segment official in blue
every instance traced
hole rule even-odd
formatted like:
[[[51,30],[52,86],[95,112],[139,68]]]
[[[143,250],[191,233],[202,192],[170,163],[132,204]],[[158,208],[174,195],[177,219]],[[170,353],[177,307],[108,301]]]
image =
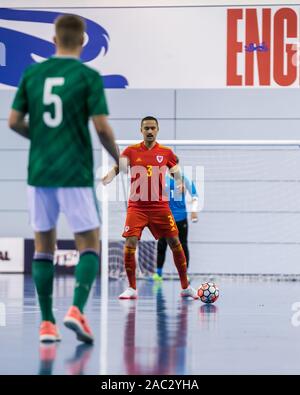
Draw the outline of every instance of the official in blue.
[[[177,225],[179,232],[179,238],[185,253],[187,264],[189,266],[188,232],[188,216],[186,204],[186,192],[188,192],[192,199],[191,219],[193,223],[198,221],[198,196],[195,184],[187,177],[183,175],[183,190],[177,190],[173,175],[166,175],[166,190],[169,194],[169,205]],[[157,267],[156,272],[153,276],[153,279],[158,281],[162,280],[163,267],[165,260],[167,245],[165,237],[158,240],[157,255]]]

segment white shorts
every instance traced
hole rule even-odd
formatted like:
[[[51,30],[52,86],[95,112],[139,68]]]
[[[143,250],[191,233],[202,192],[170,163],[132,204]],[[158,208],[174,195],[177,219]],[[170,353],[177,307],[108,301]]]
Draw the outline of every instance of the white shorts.
[[[58,217],[60,212],[64,213],[71,228],[74,234],[98,228],[100,225],[100,218],[95,194],[92,187],[63,187],[59,188],[43,187],[39,187],[27,186],[28,198],[30,217],[30,222],[32,227],[35,232],[44,232],[56,228]]]

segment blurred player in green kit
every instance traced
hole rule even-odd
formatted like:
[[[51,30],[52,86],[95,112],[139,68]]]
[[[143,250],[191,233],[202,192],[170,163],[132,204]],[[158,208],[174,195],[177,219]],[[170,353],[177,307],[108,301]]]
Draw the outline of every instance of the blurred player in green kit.
[[[82,64],[79,58],[83,47],[85,27],[84,19],[71,15],[62,15],[55,21],[55,33],[56,55],[45,61],[31,66],[25,71],[14,100],[9,120],[9,126],[20,135],[30,140],[30,149],[28,171],[28,198],[31,224],[35,233],[35,250],[32,266],[32,271],[41,309],[42,319],[40,330],[40,341],[47,342],[59,341],[60,337],[53,313],[52,302],[54,268],[53,259],[56,240],[56,228],[59,212],[64,213],[75,236],[76,246],[80,254],[80,259],[75,272],[76,281],[73,302],[64,319],[64,325],[76,332],[78,340],[89,343],[93,343],[93,335],[83,311],[98,270],[100,245],[99,240],[99,217],[94,190],[93,161],[92,145],[88,125],[89,117],[92,119],[101,142],[117,163],[119,157],[112,130],[107,121],[108,110],[101,77],[98,72]],[[25,114],[29,114],[29,123],[25,119]]]

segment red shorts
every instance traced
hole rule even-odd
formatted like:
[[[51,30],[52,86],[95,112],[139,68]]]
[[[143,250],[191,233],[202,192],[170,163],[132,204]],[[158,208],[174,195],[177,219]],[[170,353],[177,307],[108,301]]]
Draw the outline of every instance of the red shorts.
[[[164,209],[161,211],[156,210],[148,211],[144,211],[133,208],[128,208],[127,215],[124,230],[122,236],[126,238],[128,237],[135,236],[140,240],[143,229],[147,226],[151,232],[155,239],[178,236],[178,229],[172,213],[169,209]]]

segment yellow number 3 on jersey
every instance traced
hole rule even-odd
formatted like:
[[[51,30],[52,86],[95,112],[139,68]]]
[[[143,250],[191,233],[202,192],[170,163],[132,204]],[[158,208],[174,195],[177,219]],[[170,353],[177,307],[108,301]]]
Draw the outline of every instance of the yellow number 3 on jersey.
[[[171,228],[175,225],[172,215],[168,215],[168,217]]]
[[[152,176],[152,165],[147,165],[147,176],[150,177]]]

